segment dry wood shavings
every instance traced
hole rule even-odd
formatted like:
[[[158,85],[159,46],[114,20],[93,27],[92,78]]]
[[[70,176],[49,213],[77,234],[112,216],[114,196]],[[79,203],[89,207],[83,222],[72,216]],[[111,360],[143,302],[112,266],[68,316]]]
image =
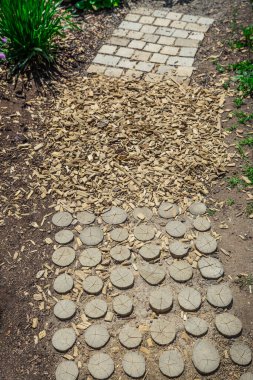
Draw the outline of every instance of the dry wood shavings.
[[[128,201],[137,204],[143,203],[152,206],[165,198],[171,198],[175,201],[200,197],[208,193],[207,186],[225,172],[229,157],[221,135],[220,118],[224,101],[224,95],[219,88],[211,89],[196,87],[181,87],[171,81],[159,83],[148,83],[144,81],[126,81],[121,79],[98,77],[76,79],[66,85],[59,85],[60,95],[47,113],[41,113],[45,127],[44,138],[45,144],[36,151],[36,155],[42,155],[43,159],[40,166],[33,174],[34,184],[40,191],[42,198],[51,193],[58,201],[58,209],[66,209],[74,211],[82,210],[83,206],[94,208],[99,211],[112,204],[123,204]]]

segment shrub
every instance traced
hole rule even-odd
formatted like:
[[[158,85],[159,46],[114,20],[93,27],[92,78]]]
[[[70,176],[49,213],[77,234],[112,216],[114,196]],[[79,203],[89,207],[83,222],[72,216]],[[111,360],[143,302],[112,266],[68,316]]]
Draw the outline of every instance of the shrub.
[[[120,0],[79,0],[81,1],[77,1],[75,5],[77,9],[82,10],[87,9],[85,10],[90,9],[97,10],[107,8],[111,8],[119,6],[120,2]]]

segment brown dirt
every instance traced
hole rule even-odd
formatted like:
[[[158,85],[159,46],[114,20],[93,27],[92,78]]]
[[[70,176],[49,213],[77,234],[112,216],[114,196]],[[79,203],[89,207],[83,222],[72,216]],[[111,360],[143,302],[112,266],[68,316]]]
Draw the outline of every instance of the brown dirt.
[[[32,87],[21,93],[21,86],[15,91],[4,79],[3,74],[1,78],[0,107],[1,111],[0,124],[1,139],[0,144],[0,167],[1,179],[0,194],[1,198],[0,231],[1,244],[0,263],[0,332],[1,336],[0,353],[0,380],[21,380],[54,379],[52,372],[54,357],[47,349],[46,339],[40,345],[34,345],[34,336],[44,329],[47,312],[39,314],[32,297],[37,291],[38,282],[35,276],[45,262],[50,263],[51,248],[44,241],[50,231],[47,219],[40,228],[32,227],[31,222],[42,222],[44,215],[49,214],[52,201],[48,198],[41,200],[36,192],[29,197],[31,168],[35,168],[40,163],[34,160],[30,163],[25,144],[41,143],[41,139],[34,140],[34,131],[38,132],[44,128],[37,120],[33,121],[27,111],[29,104],[35,96],[35,91]],[[215,228],[222,236],[222,246],[231,256],[223,255],[222,260],[225,267],[226,276],[230,275],[234,281],[240,273],[253,273],[252,250],[252,222],[245,213],[248,198],[246,192],[228,189],[225,177],[213,186],[209,200],[210,208],[217,210],[212,219],[215,224]],[[239,7],[237,19],[245,24],[249,23],[251,15],[250,8],[247,1],[194,0],[190,4],[182,6],[176,5],[173,10],[198,14],[204,14],[218,19],[215,26],[211,29],[198,54],[199,67],[193,80],[207,87],[223,76],[217,76],[214,65],[206,58],[210,55],[218,55],[221,62],[228,62],[239,56],[238,52],[232,54],[228,48],[223,46],[223,42],[231,38],[229,26],[232,18],[234,4]],[[77,63],[74,63],[77,74],[86,68],[105,37],[120,20],[124,11],[113,13],[101,13],[95,16],[87,15],[84,33],[69,35],[73,45],[67,45],[76,52],[81,46],[85,46],[85,51],[80,53]],[[242,319],[244,326],[244,335],[252,339],[252,295],[247,287],[241,290],[235,283],[233,287],[235,313]],[[240,157],[235,156],[236,167],[231,167],[227,174],[228,178],[238,172],[237,168],[243,165]],[[220,373],[210,378],[215,379],[225,378],[238,379],[237,374],[224,372],[226,377]],[[235,122],[224,114],[223,129],[229,128]],[[228,136],[227,142],[230,150],[234,151],[235,133]],[[32,317],[40,315],[39,325],[36,330],[32,330],[31,325]],[[231,206],[225,205],[228,198],[233,198],[236,202]],[[228,224],[229,229],[219,229],[220,224],[224,221]],[[232,110],[232,103],[229,99],[226,108]],[[252,109],[252,100],[243,109]],[[240,135],[253,130],[245,127]],[[74,59],[70,54],[69,62]],[[161,377],[151,377],[157,380]],[[150,374],[147,379],[151,380]]]

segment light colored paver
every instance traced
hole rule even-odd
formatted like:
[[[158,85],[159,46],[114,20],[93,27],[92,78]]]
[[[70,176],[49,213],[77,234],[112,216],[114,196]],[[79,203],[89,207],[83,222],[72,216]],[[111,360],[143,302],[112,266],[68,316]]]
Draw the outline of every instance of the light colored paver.
[[[112,230],[110,234],[111,238],[115,241],[117,242],[121,242],[127,239],[128,237],[128,230],[125,228],[117,228],[113,230]]]
[[[105,45],[107,44],[104,45],[100,48],[99,53],[111,55],[112,54],[114,54],[117,49],[117,47],[112,45]]]
[[[194,202],[194,203],[190,205],[189,210],[189,212],[193,215],[197,215],[195,216],[205,214],[206,210],[206,207],[204,203],[198,202]]]
[[[215,238],[213,237],[208,233],[204,233],[200,235],[199,235],[196,240],[195,243],[197,249],[202,253],[207,254],[211,254],[215,252],[217,248],[217,242]]]
[[[208,325],[207,322],[200,318],[196,317],[192,317],[188,319],[185,324],[185,330],[190,334],[194,336],[199,337],[207,333],[208,329]]]
[[[68,230],[61,230],[55,234],[55,239],[57,243],[62,244],[67,244],[71,242],[74,238],[74,235],[72,231]]]
[[[209,220],[205,217],[198,216],[195,220],[194,219],[193,225],[195,229],[201,232],[204,232],[210,229],[211,228],[211,224]]]
[[[148,221],[152,218],[153,214],[151,209],[147,207],[138,207],[133,210],[133,216],[136,220],[140,221],[138,220],[145,221],[143,220]]]
[[[218,331],[223,335],[229,338],[235,337],[236,336],[240,334],[242,330],[242,323],[239,318],[238,318],[232,314],[228,313],[224,313],[216,316],[215,320],[215,324]]]
[[[57,213],[53,215],[52,219],[52,223],[56,226],[61,227],[68,227],[71,223],[73,219],[71,214],[68,212],[57,212]]]
[[[103,286],[103,282],[101,278],[97,276],[87,276],[83,281],[83,289],[84,289],[86,293],[95,295],[99,294],[102,290]]]
[[[70,265],[71,264],[72,264],[75,259],[75,252],[73,248],[69,247],[60,247],[53,252],[52,259],[53,263],[61,267],[65,267]]]
[[[184,287],[186,288],[182,289],[178,295],[178,301],[180,306],[183,310],[190,311],[195,311],[200,308],[201,302],[201,296],[199,292],[195,289],[190,287]]]
[[[156,259],[160,256],[160,248],[158,245],[152,244],[147,244],[140,248],[139,253],[144,259],[148,261]]]
[[[123,70],[118,68],[109,67],[107,68],[106,69],[104,73],[107,76],[114,77],[118,77],[118,78],[123,74]]]
[[[145,359],[144,359],[143,355],[137,352],[129,352],[124,355],[122,362],[123,369],[127,375],[133,378],[138,378],[142,377],[145,373],[146,369]]]
[[[139,267],[139,272],[141,276],[145,281],[151,285],[157,285],[161,283],[164,279],[166,275],[166,273],[162,266],[160,266],[157,264],[150,264],[146,263]]]
[[[170,236],[179,238],[184,236],[184,235],[186,232],[186,227],[184,223],[179,221],[169,221],[166,226],[166,231]]]
[[[126,295],[122,294],[118,296],[117,296],[114,298],[112,303],[113,309],[115,312],[117,314],[123,317],[129,316],[132,313],[133,309],[133,304],[132,300]]]
[[[161,54],[159,53],[155,53],[151,56],[150,61],[155,63],[164,64],[167,60],[167,55]]]
[[[219,354],[212,342],[206,339],[202,339],[204,340],[198,340],[194,345],[192,359],[194,365],[198,371],[202,374],[206,375],[212,373],[219,368],[220,360]]]
[[[157,53],[162,49],[162,45],[157,44],[153,43],[147,43],[145,46],[144,50],[150,52]]]
[[[135,22],[126,21],[122,21],[120,25],[119,24],[119,28],[128,30],[139,31],[141,29],[142,25],[141,23]]]
[[[168,61],[167,59],[167,64],[170,65],[180,66],[191,67],[193,64],[194,60],[193,58],[189,58],[185,57],[173,56],[175,57],[169,57]]]
[[[56,380],[75,380],[78,378],[79,372],[77,364],[75,362],[67,360],[62,361],[57,367],[55,374],[55,376]]]
[[[55,349],[60,352],[65,352],[72,348],[75,343],[76,339],[75,329],[71,328],[61,328],[55,332],[52,338],[52,344]]]
[[[198,267],[202,276],[205,278],[210,279],[217,279],[224,275],[224,271],[223,266],[221,262],[217,259],[210,257],[202,257],[198,262]]]
[[[86,304],[84,309],[85,313],[89,318],[96,319],[104,317],[107,311],[107,304],[104,300],[98,299],[94,299],[92,300]]]
[[[116,55],[124,58],[131,58],[134,52],[134,50],[127,47],[121,47],[117,50]]]
[[[101,325],[90,325],[85,331],[84,335],[84,339],[88,346],[95,349],[99,349],[105,346],[109,340],[110,336],[106,327]]]
[[[107,354],[100,352],[91,356],[88,362],[88,369],[90,373],[95,379],[99,380],[103,380],[107,379],[113,374],[114,370],[114,363],[110,356]]]
[[[66,320],[71,318],[75,315],[76,311],[76,303],[70,300],[61,300],[57,302],[54,307],[54,314],[58,319],[62,320]]]
[[[173,298],[171,289],[167,286],[166,286],[152,292],[150,296],[149,301],[151,308],[157,313],[165,313],[169,311],[172,307],[173,303]]]
[[[149,59],[151,55],[151,53],[143,51],[136,50],[132,57],[132,59],[139,61],[143,61],[145,62],[149,61]]]
[[[128,46],[130,48],[135,49],[142,50],[146,44],[146,42],[139,40],[132,40]]]
[[[141,224],[134,228],[134,234],[136,238],[137,239],[141,241],[148,241],[153,239],[155,235],[155,231],[153,227],[151,225]]]
[[[121,330],[119,334],[119,340],[122,345],[127,348],[130,349],[136,348],[141,344],[142,340],[142,336],[139,330],[135,327],[133,327],[129,325],[125,325]]]
[[[133,69],[135,66],[137,62],[122,58],[117,65],[118,67],[126,69]]]
[[[76,215],[77,219],[79,222],[79,223],[87,225],[92,223],[94,222],[96,217],[93,213],[86,211],[81,211],[83,212],[78,212]]]
[[[159,35],[160,36],[165,36],[169,37],[172,36],[175,31],[175,29],[167,27],[158,27],[155,32],[155,34]]]
[[[108,66],[112,66],[112,67],[116,66],[120,59],[119,57],[111,55],[107,55],[99,53],[99,54],[94,58],[93,63],[98,64],[100,64]]]
[[[233,299],[231,290],[227,284],[220,284],[218,285],[212,285],[208,287],[207,292],[207,300],[212,306],[217,307],[225,308],[229,306],[231,303]]]
[[[153,34],[146,33],[142,35],[144,36],[142,37],[143,41],[150,43],[156,43],[158,40],[159,38],[160,37]]]
[[[236,342],[231,346],[230,351],[230,356],[233,362],[239,365],[243,365],[244,366],[250,364],[250,363],[252,360],[252,354],[251,350],[247,344]]]
[[[181,29],[176,29],[172,34],[173,37],[178,38],[187,38],[189,34],[190,33],[186,31]]]
[[[154,63],[148,62],[141,62],[141,61],[137,63],[135,67],[137,71],[138,70],[139,70],[143,72],[149,72],[153,69],[154,65]]]
[[[68,293],[73,288],[74,284],[73,278],[69,275],[65,273],[64,273],[60,275],[55,279],[53,286],[54,289],[57,293],[62,294]]]
[[[118,268],[112,270],[110,277],[110,280],[111,282],[116,288],[121,289],[127,289],[133,286],[134,282],[134,277],[132,272],[130,269],[123,267],[116,267]]]
[[[122,46],[127,46],[129,44],[130,40],[128,38],[124,38],[113,36],[115,37],[111,37],[108,42],[109,43],[113,45]],[[103,65],[103,62],[102,63]]]
[[[175,339],[176,335],[176,330],[175,323],[162,319],[158,319],[153,321],[150,330],[151,336],[152,338],[157,344],[162,345],[167,345],[171,343]]]
[[[176,39],[172,37],[160,36],[157,42],[159,44],[168,46],[172,47],[173,43],[174,45],[175,40]],[[166,203],[168,203],[167,201]]]
[[[169,56],[167,55],[173,56],[177,55],[179,51],[179,48],[178,47],[170,46],[165,46],[161,49],[160,53]]]
[[[100,227],[92,226],[93,227],[88,227],[81,231],[80,236],[81,241],[85,244],[91,246],[97,245],[103,241],[104,235],[102,230]]]
[[[122,262],[129,259],[131,255],[130,249],[124,246],[118,245],[117,245],[110,250],[110,254],[113,259],[118,262]]]
[[[158,26],[164,27],[168,27],[171,23],[171,20],[163,18],[158,18],[154,21],[153,25]]]
[[[180,259],[187,255],[188,251],[189,251],[190,247],[188,244],[178,241],[173,241],[171,244],[170,242],[169,249],[172,256],[173,257],[177,259]]]
[[[79,260],[82,266],[89,267],[94,267],[98,265],[102,260],[102,255],[99,249],[95,248],[89,248],[83,251],[82,251],[79,257]]]
[[[140,23],[145,24],[153,24],[155,20],[155,18],[150,16],[142,16],[139,21]]]
[[[197,52],[197,48],[195,48],[183,47],[185,48],[181,48],[180,51],[179,55],[185,57],[195,57],[195,56]]]
[[[180,282],[185,282],[191,279],[193,274],[193,271],[191,265],[186,261],[182,260],[180,261],[176,261],[171,265],[169,267],[169,273],[170,275],[175,281]]]
[[[159,362],[159,367],[161,372],[166,376],[170,378],[174,378],[179,376],[183,373],[184,369],[184,361],[182,356],[180,352],[179,351],[174,349],[175,350],[169,350],[164,352],[160,355]]]
[[[253,380],[253,373],[248,372],[244,374],[240,377],[240,379],[238,380]]]
[[[127,213],[121,208],[114,206],[103,214],[102,213],[102,218],[105,223],[112,224],[121,224],[125,222],[127,218]]]

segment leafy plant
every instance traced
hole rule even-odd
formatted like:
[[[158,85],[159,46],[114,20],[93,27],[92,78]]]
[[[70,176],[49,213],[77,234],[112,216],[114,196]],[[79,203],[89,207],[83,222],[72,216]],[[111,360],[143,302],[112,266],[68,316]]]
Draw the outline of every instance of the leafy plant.
[[[7,38],[7,48],[6,57],[11,66],[11,70],[12,74],[19,74],[24,72],[28,69],[34,67],[38,70],[46,72],[55,62],[57,52],[59,51],[59,47],[56,41],[56,37],[64,37],[66,27],[75,27],[70,21],[70,14],[59,10],[60,2],[55,0],[0,0],[0,35]]]
[[[249,166],[247,167],[246,167],[244,172],[245,174],[248,178],[252,185],[253,183],[253,166]]]
[[[230,70],[231,69],[235,72],[235,76],[233,78],[234,81],[238,83],[237,89],[242,92],[243,96],[245,97],[250,96],[248,95],[253,96],[253,62],[249,60],[248,61],[244,61],[231,65],[230,66]]]
[[[241,124],[245,124],[249,121],[253,120],[253,113],[249,114],[244,113],[246,112],[240,111],[236,111],[232,113],[236,116],[238,120],[239,123]]]
[[[253,201],[250,201],[247,205],[246,210],[246,214],[249,216],[253,214]]]
[[[231,188],[233,188],[237,186],[238,185],[243,183],[243,181],[237,177],[232,177],[228,179],[228,183]]]
[[[234,199],[230,198],[228,198],[227,201],[227,205],[230,206],[234,205],[235,201]]]
[[[240,97],[238,97],[234,99],[234,103],[237,108],[240,108],[244,103],[243,99]]]
[[[118,7],[120,3],[120,0],[79,0],[75,5],[76,8],[80,10],[85,10],[90,9],[97,10],[107,8],[111,8]]]

